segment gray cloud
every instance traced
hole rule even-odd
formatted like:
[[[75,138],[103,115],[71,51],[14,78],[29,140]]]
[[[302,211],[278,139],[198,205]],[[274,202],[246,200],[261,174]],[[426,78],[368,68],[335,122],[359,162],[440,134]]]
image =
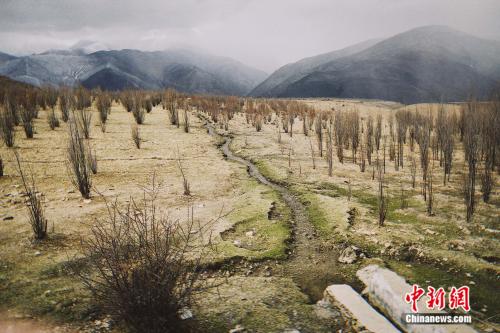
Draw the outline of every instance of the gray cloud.
[[[0,50],[16,54],[39,52],[52,48],[65,48],[81,40],[94,40],[114,48],[135,48],[145,50],[157,50],[175,46],[186,46],[199,48],[215,54],[233,57],[253,66],[270,71],[281,65],[308,56],[341,48],[367,39],[385,37],[419,26],[434,24],[447,25],[480,36],[491,38],[500,38],[500,1],[495,0],[273,0],[52,0],[0,0]]]

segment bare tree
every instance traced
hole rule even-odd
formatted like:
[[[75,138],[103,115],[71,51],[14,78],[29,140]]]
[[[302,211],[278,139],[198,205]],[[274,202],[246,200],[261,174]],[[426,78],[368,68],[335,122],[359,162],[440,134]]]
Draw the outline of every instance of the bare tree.
[[[322,121],[322,113],[318,114],[315,120],[315,130],[318,143],[318,147],[319,155],[321,158],[323,155],[323,135],[321,123]]]
[[[417,166],[416,159],[413,153],[412,154],[410,162],[410,168],[412,183],[412,188],[414,189],[416,185],[416,176]]]
[[[311,156],[313,165],[313,169],[316,169],[315,157],[314,153],[314,149],[312,143],[311,138],[309,138],[310,148],[311,152]]]
[[[484,157],[484,161],[483,172],[481,176],[481,187],[482,197],[484,202],[489,202],[494,180],[492,176],[492,171],[494,170],[495,158],[495,153],[497,145],[495,141],[499,129],[495,126],[500,122],[495,118],[500,118],[500,109],[496,109],[494,102],[493,103],[489,103],[482,108],[480,117],[482,123],[481,127],[482,149]]]
[[[373,164],[372,163],[373,143],[374,130],[373,123],[373,119],[371,115],[368,117],[367,124],[365,134],[366,151],[366,155],[368,162],[369,165]]]
[[[427,199],[427,213],[429,216],[433,215],[433,205],[434,201],[433,190],[433,175],[434,161],[433,159],[432,164],[432,165],[429,171],[427,179],[427,194],[428,192]]]
[[[378,167],[378,193],[377,200],[378,204],[379,226],[383,226],[385,221],[388,208],[388,199],[384,192],[384,175],[379,165]]]
[[[333,129],[331,123],[327,128],[327,132],[326,143],[327,147],[326,148],[326,155],[328,167],[328,175],[331,177],[333,174]]]
[[[381,114],[377,114],[376,122],[376,126],[374,135],[375,141],[376,150],[378,151],[380,148],[380,142],[382,135],[382,116]]]
[[[465,157],[468,167],[468,172],[465,178],[464,185],[464,196],[466,207],[466,218],[467,222],[471,222],[475,207],[475,193],[476,171],[480,146],[480,135],[479,112],[477,102],[473,101],[469,101],[463,109],[462,113],[464,118],[463,141]]]

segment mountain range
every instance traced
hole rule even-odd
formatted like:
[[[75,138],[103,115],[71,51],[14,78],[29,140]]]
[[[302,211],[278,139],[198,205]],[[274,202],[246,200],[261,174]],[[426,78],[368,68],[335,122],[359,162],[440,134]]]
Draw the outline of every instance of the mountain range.
[[[183,49],[175,49],[163,51],[146,52],[128,49],[120,50],[103,50],[89,53],[83,48],[71,48],[67,50],[51,50],[43,53],[20,57],[16,57],[0,52],[0,74],[16,80],[39,86],[48,84],[73,86],[79,83],[88,88],[101,88],[107,90],[140,89],[159,89],[171,87],[184,92],[204,94],[245,95],[268,75],[263,72],[229,58],[214,56],[200,52]],[[89,47],[89,42],[84,44]]]
[[[249,95],[259,97],[330,97],[380,99],[409,103],[432,101],[461,101],[467,99],[471,93],[480,98],[486,98],[500,83],[500,42],[478,38],[443,26],[427,26],[414,29],[383,40],[372,40],[340,50],[301,60],[295,63],[281,67],[255,88]]]
[[[261,97],[329,97],[379,99],[408,103],[439,101],[464,101],[472,94],[479,98],[487,98],[492,90],[499,88],[500,76],[500,41],[483,39],[443,26],[426,26],[407,31],[386,39],[370,40],[339,50],[303,59],[280,68],[270,75],[229,58],[216,56],[188,49],[177,49],[149,52],[128,49],[120,50],[110,50],[104,45],[85,40],[67,50],[51,50],[43,53],[17,57],[0,52],[0,74],[16,80],[36,85],[82,85],[89,88],[100,87],[107,90],[138,89],[160,89],[171,87],[183,92]]]

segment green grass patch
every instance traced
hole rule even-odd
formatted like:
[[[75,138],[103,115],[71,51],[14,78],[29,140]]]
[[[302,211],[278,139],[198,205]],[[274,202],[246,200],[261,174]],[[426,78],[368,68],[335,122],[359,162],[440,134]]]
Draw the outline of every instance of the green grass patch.
[[[291,213],[289,209],[281,199],[280,195],[275,190],[268,190],[265,186],[258,184],[255,190],[266,189],[265,191],[260,193],[260,199],[251,199],[252,203],[244,200],[236,206],[234,210],[227,218],[234,223],[233,227],[222,235],[223,240],[217,246],[217,250],[222,258],[238,257],[245,257],[252,260],[275,259],[285,259],[288,247],[288,243],[291,236],[291,228],[289,224]],[[273,209],[272,219],[269,219],[268,212]],[[248,236],[247,233],[254,233]]]

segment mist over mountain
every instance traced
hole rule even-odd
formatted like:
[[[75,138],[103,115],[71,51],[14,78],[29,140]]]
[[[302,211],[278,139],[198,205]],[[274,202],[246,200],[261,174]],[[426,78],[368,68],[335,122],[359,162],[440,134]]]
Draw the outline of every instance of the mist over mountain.
[[[94,88],[98,87],[108,90],[137,89],[159,89],[171,87],[183,92],[232,95],[245,95],[266,77],[266,73],[250,67],[230,58],[214,56],[200,52],[184,49],[175,49],[163,51],[147,52],[135,50],[104,50],[88,53],[94,48],[102,46],[89,42],[82,42],[67,50],[50,50],[43,53],[20,57],[16,57],[5,54],[0,54],[0,75],[4,75],[16,80],[39,86],[47,84],[73,86],[79,83],[88,88]]]
[[[306,59],[284,66],[273,73],[250,93],[251,96],[270,97],[333,97],[379,99],[410,103],[429,101],[457,101],[464,100],[472,93],[481,98],[485,98],[500,82],[500,42],[478,38],[443,26],[426,26],[408,31],[379,42],[369,41],[338,51]]]

